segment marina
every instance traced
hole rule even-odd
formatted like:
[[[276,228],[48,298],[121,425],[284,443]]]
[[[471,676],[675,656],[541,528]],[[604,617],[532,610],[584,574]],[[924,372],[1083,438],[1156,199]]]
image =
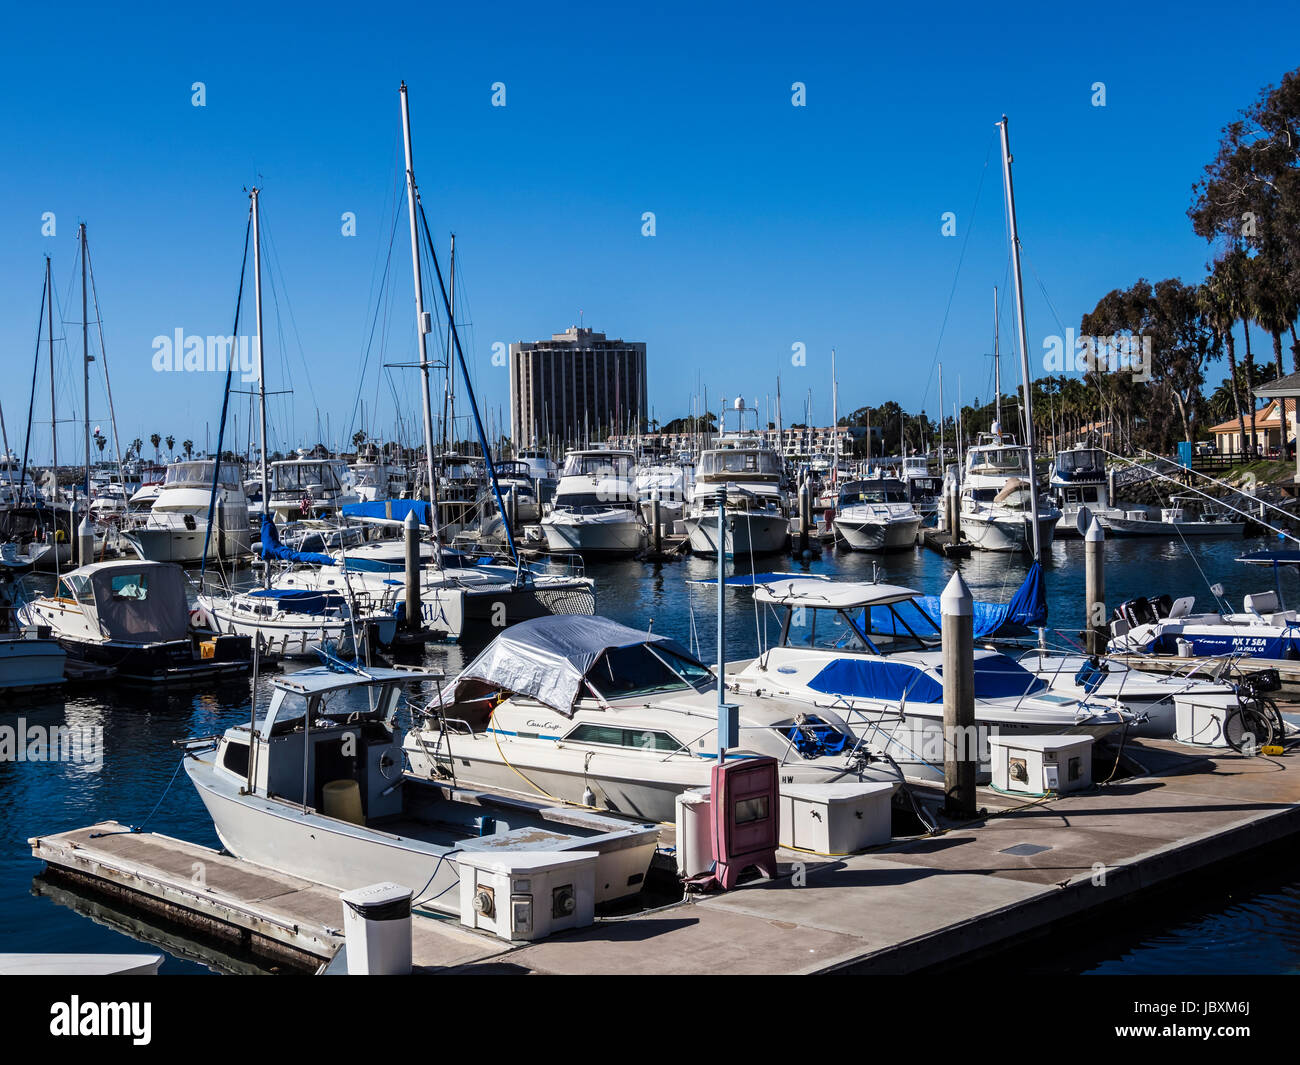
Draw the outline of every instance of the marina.
[[[388,19],[326,2],[254,15],[74,11],[72,58],[49,70],[50,13],[15,8],[0,83],[11,155],[0,325],[0,850],[0,975],[14,976],[3,1009],[26,1048],[187,1052],[215,1018],[268,1053],[348,1055],[346,1012],[321,1013],[321,983],[275,980],[276,1024],[246,1021],[249,983],[176,977],[589,977],[600,997],[583,1047],[626,1045],[638,999],[609,977],[711,978],[667,987],[673,1048],[697,1015],[717,1040],[773,1046],[777,1012],[713,1006],[686,990],[731,977],[863,976],[868,1011],[944,1055],[1123,1054],[1154,1042],[1280,1044],[1287,975],[1300,975],[1300,84],[1291,8],[999,12],[809,6],[665,11],[411,8]],[[486,1053],[537,1052],[538,1007],[495,997]],[[419,1030],[466,1026],[460,997],[420,996]],[[463,985],[353,980],[349,999],[393,1014],[394,989]],[[1129,165],[1082,165],[1081,145],[1124,146]]]

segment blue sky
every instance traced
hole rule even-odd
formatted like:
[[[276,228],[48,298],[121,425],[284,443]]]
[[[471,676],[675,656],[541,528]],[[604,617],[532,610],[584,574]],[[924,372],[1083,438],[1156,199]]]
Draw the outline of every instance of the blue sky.
[[[665,5],[652,14],[600,5],[365,8],[325,3],[273,8],[182,8],[11,10],[0,52],[1,127],[7,164],[0,173],[0,327],[6,370],[1,396],[11,445],[21,450],[45,257],[49,253],[69,347],[57,349],[61,418],[81,417],[75,227],[87,223],[120,431],[126,440],[155,432],[197,442],[215,436],[223,378],[153,371],[153,337],[230,332],[250,184],[261,184],[268,252],[266,323],[269,389],[294,391],[271,402],[273,447],[349,438],[360,393],[370,433],[391,438],[400,417],[418,427],[414,373],[380,366],[414,359],[409,248],[400,184],[400,80],[411,87],[417,175],[436,240],[456,234],[468,350],[483,410],[508,416],[507,372],[491,364],[492,344],[541,338],[577,322],[649,345],[650,402],[661,422],[685,413],[696,390],[768,403],[781,374],[785,422],[799,420],[810,389],[816,422],[830,420],[830,348],[837,348],[841,410],[892,400],[937,411],[936,347],[950,403],[990,395],[991,289],[1008,277],[996,120],[1010,115],[1032,355],[1112,288],[1173,275],[1198,281],[1209,253],[1186,219],[1191,186],[1215,151],[1219,129],[1295,63],[1295,5],[1234,6],[1235,23],[1209,5],[938,7],[872,11],[860,5]],[[41,365],[35,454],[48,458],[48,371]],[[91,420],[108,428],[108,405],[100,382],[92,391]],[[1014,351],[1010,304],[1003,308],[1004,355]],[[70,454],[80,437],[63,424],[59,451]],[[956,212],[957,237],[941,236],[943,212]],[[506,83],[506,107],[492,107],[492,83]],[[793,82],[806,84],[806,107],[791,106]],[[357,236],[340,234],[345,211],[356,213]],[[1093,82],[1105,82],[1106,107],[1092,106]],[[206,84],[206,107],[190,104],[195,81]],[[41,236],[43,213],[55,212],[57,234]],[[806,345],[807,365],[791,365],[792,344]],[[644,211],[655,212],[656,235],[642,236]],[[247,434],[247,398],[238,402],[240,438]]]

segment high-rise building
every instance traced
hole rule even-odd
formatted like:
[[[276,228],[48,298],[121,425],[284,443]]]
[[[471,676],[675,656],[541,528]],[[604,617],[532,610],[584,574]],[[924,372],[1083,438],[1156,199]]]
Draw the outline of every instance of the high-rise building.
[[[516,448],[551,443],[558,447],[603,440],[612,435],[634,433],[647,418],[646,344],[641,342],[626,342],[586,328],[572,327],[546,341],[513,343],[510,347],[511,436]]]

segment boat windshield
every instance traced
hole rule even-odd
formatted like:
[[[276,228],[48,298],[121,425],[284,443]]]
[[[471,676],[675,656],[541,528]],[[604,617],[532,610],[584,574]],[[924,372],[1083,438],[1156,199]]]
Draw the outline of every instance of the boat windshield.
[[[628,478],[631,474],[631,459],[629,455],[614,453],[575,453],[567,456],[562,472],[563,477],[580,476],[588,476],[596,478]]]
[[[746,474],[774,478],[781,477],[781,463],[777,455],[769,451],[756,449],[736,450],[708,450],[702,455],[698,470],[700,476]]]
[[[652,651],[648,644],[635,644],[621,648],[612,648],[606,651],[585,677],[603,697],[611,700],[683,690],[693,687],[684,676],[667,662],[665,651]]]
[[[788,610],[788,624],[784,642],[788,646],[813,648],[827,650],[866,652],[877,653],[876,649],[858,623],[842,610],[804,607],[793,607]]]
[[[1101,473],[1105,466],[1103,453],[1096,449],[1061,451],[1057,456],[1057,470],[1064,473],[1085,472],[1092,472]]]
[[[339,487],[339,482],[334,466],[325,462],[295,462],[283,464],[274,464],[272,468],[274,479],[273,490],[278,492],[287,491],[298,491],[316,487],[331,489]]]
[[[214,470],[214,461],[194,461],[188,462],[174,463],[167,468],[165,483],[166,487],[211,487]],[[240,485],[242,481],[238,466],[232,463],[221,463],[219,483],[225,486],[232,487]]]
[[[840,504],[844,506],[862,503],[872,504],[895,503],[904,503],[908,501],[904,485],[898,481],[875,482],[864,482],[858,481],[844,486],[840,493]]]
[[[1027,472],[1026,449],[1019,447],[973,449],[969,456],[970,472],[1007,474]]]

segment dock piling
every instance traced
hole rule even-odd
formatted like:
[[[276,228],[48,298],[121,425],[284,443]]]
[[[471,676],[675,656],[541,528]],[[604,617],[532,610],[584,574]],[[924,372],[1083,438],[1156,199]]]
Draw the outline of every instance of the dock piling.
[[[1108,636],[1106,618],[1104,560],[1105,532],[1097,518],[1093,516],[1085,534],[1085,588],[1087,649],[1090,655],[1099,656],[1106,654]]]
[[[945,812],[950,816],[968,819],[974,817],[979,748],[975,733],[974,694],[973,598],[960,573],[956,571],[942,593],[940,601],[943,667],[943,707]]]
[[[420,564],[419,524],[413,506],[408,512],[403,524],[405,543],[405,627],[411,631],[417,631],[421,626],[420,584],[419,586]]]

